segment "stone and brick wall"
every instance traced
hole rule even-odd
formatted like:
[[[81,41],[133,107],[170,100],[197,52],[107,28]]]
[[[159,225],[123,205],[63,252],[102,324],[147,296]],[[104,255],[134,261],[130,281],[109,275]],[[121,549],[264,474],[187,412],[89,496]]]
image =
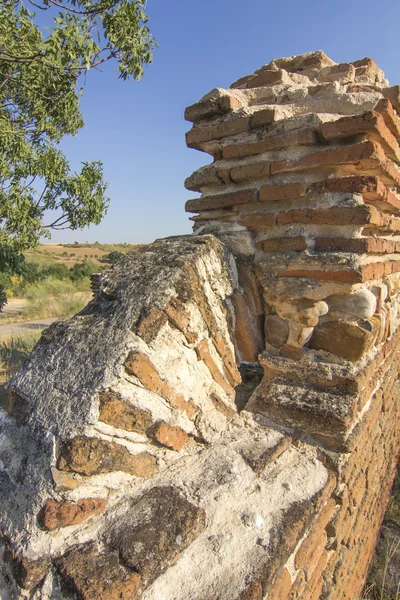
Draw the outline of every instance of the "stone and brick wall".
[[[188,178],[187,187],[202,194],[186,203],[194,223],[194,235],[161,240],[135,250],[95,282],[95,299],[78,315],[45,331],[29,360],[11,382],[6,410],[0,413],[0,596],[5,600],[116,599],[137,600],[354,600],[359,598],[395,472],[399,446],[399,368],[400,208],[399,86],[391,87],[371,58],[337,66],[322,51],[273,61],[225,90],[216,89],[185,111],[193,126],[187,135],[188,145],[212,155],[214,161]]]

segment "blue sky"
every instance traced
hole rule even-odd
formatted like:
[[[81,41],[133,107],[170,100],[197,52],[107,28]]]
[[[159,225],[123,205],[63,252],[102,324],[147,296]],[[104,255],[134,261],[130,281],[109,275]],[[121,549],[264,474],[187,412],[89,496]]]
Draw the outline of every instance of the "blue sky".
[[[103,71],[88,73],[82,104],[86,126],[76,138],[63,140],[62,146],[74,168],[83,160],[103,160],[105,176],[109,183],[110,208],[101,225],[76,232],[65,231],[53,233],[52,242],[85,241],[143,243],[162,237],[190,232],[192,226],[184,209],[185,201],[196,194],[184,190],[183,180],[200,166],[210,161],[210,156],[186,147],[184,133],[191,127],[183,118],[184,107],[197,101],[214,87],[228,87],[234,81],[275,58],[321,49],[336,62],[348,62],[369,56],[375,59],[392,85],[400,83],[400,2],[383,0],[379,4],[370,0],[339,0],[327,2],[322,0],[287,0],[282,2],[225,0],[149,0],[147,7],[150,28],[158,43],[153,62],[140,82],[119,80],[114,65],[107,65]]]

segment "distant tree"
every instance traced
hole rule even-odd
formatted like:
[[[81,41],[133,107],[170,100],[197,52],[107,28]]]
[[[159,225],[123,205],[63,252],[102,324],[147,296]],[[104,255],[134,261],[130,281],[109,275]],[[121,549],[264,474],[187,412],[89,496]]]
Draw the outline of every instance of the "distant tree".
[[[0,247],[7,247],[18,253],[36,244],[41,236],[49,236],[49,231],[69,228],[75,230],[91,224],[99,224],[106,211],[109,201],[107,197],[101,162],[84,162],[80,172],[73,173],[66,158],[57,145],[65,135],[75,135],[84,125],[79,105],[80,101],[82,76],[110,60],[117,61],[119,74],[123,80],[129,77],[140,78],[146,64],[150,62],[155,43],[147,27],[144,0],[2,0],[0,6]],[[39,13],[47,13],[53,17],[53,25],[44,36],[32,7]]]
[[[96,265],[93,261],[85,260],[82,263],[77,263],[69,270],[70,274],[70,278],[73,282],[84,278],[85,277],[90,277],[90,275],[94,273],[98,270]]]
[[[67,266],[63,263],[57,263],[50,265],[44,272],[45,276],[48,277],[52,277],[56,279],[66,279],[70,278],[70,271]]]
[[[114,251],[104,256],[106,257],[103,258],[107,258],[112,264],[116,264],[124,255],[124,253],[118,251]]]

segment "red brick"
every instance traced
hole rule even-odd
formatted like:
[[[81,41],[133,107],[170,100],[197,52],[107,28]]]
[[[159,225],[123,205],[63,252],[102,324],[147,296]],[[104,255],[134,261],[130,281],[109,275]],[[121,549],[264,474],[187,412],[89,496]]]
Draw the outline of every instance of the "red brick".
[[[276,110],[267,108],[260,110],[256,111],[251,117],[250,125],[251,129],[253,129],[273,123],[276,119]]]
[[[184,115],[185,120],[194,122],[211,117],[222,115],[233,110],[242,107],[241,103],[234,97],[227,95],[219,98],[211,98],[201,101],[186,108]]]
[[[223,158],[228,159],[244,157],[270,151],[291,147],[298,145],[310,145],[316,143],[316,134],[310,129],[299,129],[292,131],[286,132],[282,134],[273,135],[269,136],[262,140],[246,144],[228,145],[223,150]]]
[[[391,101],[392,105],[398,113],[400,110],[400,85],[396,85],[389,88],[383,88],[382,91],[383,96]]]
[[[296,184],[274,185],[265,185],[260,188],[259,198],[261,202],[266,201],[286,200],[290,200],[303,197],[306,193],[307,188],[306,184],[300,183],[294,183]]]
[[[367,254],[382,253],[391,253],[400,251],[400,243],[378,238],[315,238],[315,251],[330,252],[369,253]]]
[[[265,161],[259,162],[249,163],[235,167],[230,170],[230,178],[235,182],[247,181],[250,180],[266,178],[270,175],[270,163]]]
[[[312,224],[344,225],[353,224],[360,224],[360,225],[373,223],[379,224],[381,221],[377,210],[372,207],[361,205],[356,207],[336,207],[325,209],[295,209],[288,211],[278,213],[277,218],[277,225],[284,225],[293,223]]]
[[[378,170],[382,176],[392,184],[400,185],[400,174],[391,162],[386,156],[381,146],[377,142],[371,141],[365,141],[359,143],[337,148],[331,148],[312,153],[296,160],[283,160],[271,164],[270,170],[272,175],[285,172],[289,172],[320,168],[325,168],[337,171],[337,167],[342,167],[351,174],[351,171],[368,170]]]
[[[395,137],[396,139],[400,139],[400,120],[389,99],[384,98],[379,101],[375,107],[375,111],[382,115],[384,119],[387,126]]]
[[[202,149],[203,144],[210,141],[220,139],[248,131],[250,121],[249,117],[237,117],[232,119],[224,121],[218,124],[193,127],[190,131],[186,133],[186,142],[188,147]]]
[[[279,253],[280,252],[300,252],[306,250],[307,246],[306,238],[300,237],[298,238],[280,238],[269,240],[264,240],[257,243],[257,247],[267,252]]]
[[[374,111],[369,111],[361,115],[350,116],[341,118],[336,121],[324,123],[321,128],[321,132],[325,140],[329,141],[335,139],[350,137],[364,133],[368,133],[370,138],[384,145],[389,154],[393,154],[397,161],[400,157],[400,149],[396,139],[386,125],[385,121],[381,115]]]
[[[128,374],[136,376],[143,385],[150,391],[158,394],[169,402],[172,407],[185,412],[190,419],[193,419],[198,410],[194,403],[190,400],[186,402],[182,395],[177,393],[170,385],[161,378],[157,370],[147,355],[140,352],[131,352],[128,356],[125,362],[125,368]]]
[[[251,230],[261,231],[268,228],[276,225],[276,220],[277,216],[276,213],[251,213],[247,214],[239,214],[238,222]]]
[[[268,600],[287,600],[291,591],[292,581],[291,576],[289,572],[286,568],[283,568],[272,588],[268,594]]]
[[[39,514],[38,518],[41,525],[48,530],[54,530],[62,527],[81,524],[90,518],[104,511],[107,505],[106,500],[99,498],[87,498],[72,502],[58,502],[52,499],[48,499],[45,505]]]
[[[186,212],[196,212],[206,210],[212,210],[220,208],[225,208],[237,205],[249,203],[257,201],[258,190],[254,189],[250,189],[246,190],[242,190],[234,192],[219,194],[192,199],[187,201],[185,207]]]
[[[176,426],[172,426],[162,420],[153,426],[148,432],[149,435],[159,443],[175,451],[179,451],[189,442],[189,436],[180,428]]]
[[[246,89],[265,86],[265,85],[278,84],[283,82],[287,74],[285,70],[281,69],[277,70],[266,70],[268,69],[262,71],[257,75],[248,80],[245,84]]]
[[[363,281],[361,272],[346,270],[325,271],[308,269],[286,269],[278,274],[278,277],[299,277],[318,280],[316,281],[324,281],[348,283],[357,283]]]
[[[336,192],[341,193],[346,192],[367,194],[368,193],[376,193],[377,195],[372,197],[381,197],[378,188],[381,184],[385,190],[383,185],[377,177],[373,176],[359,175],[361,176],[351,176],[334,178],[330,178],[312,185],[312,189],[321,194],[331,192]]]
[[[208,343],[206,339],[203,339],[196,348],[196,351],[198,355],[200,360],[202,360],[207,367],[216,383],[231,397],[235,397],[235,390],[229,383],[218,367],[210,353]]]

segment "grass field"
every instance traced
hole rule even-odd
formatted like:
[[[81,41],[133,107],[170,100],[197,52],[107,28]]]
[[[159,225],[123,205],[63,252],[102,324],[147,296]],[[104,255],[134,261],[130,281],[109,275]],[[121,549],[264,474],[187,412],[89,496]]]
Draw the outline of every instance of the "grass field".
[[[100,265],[103,258],[108,254],[115,251],[125,253],[138,246],[130,244],[49,244],[40,244],[37,248],[29,250],[25,253],[26,261],[36,263],[43,267],[48,267],[55,263],[62,263],[69,267],[86,259],[96,262]]]

